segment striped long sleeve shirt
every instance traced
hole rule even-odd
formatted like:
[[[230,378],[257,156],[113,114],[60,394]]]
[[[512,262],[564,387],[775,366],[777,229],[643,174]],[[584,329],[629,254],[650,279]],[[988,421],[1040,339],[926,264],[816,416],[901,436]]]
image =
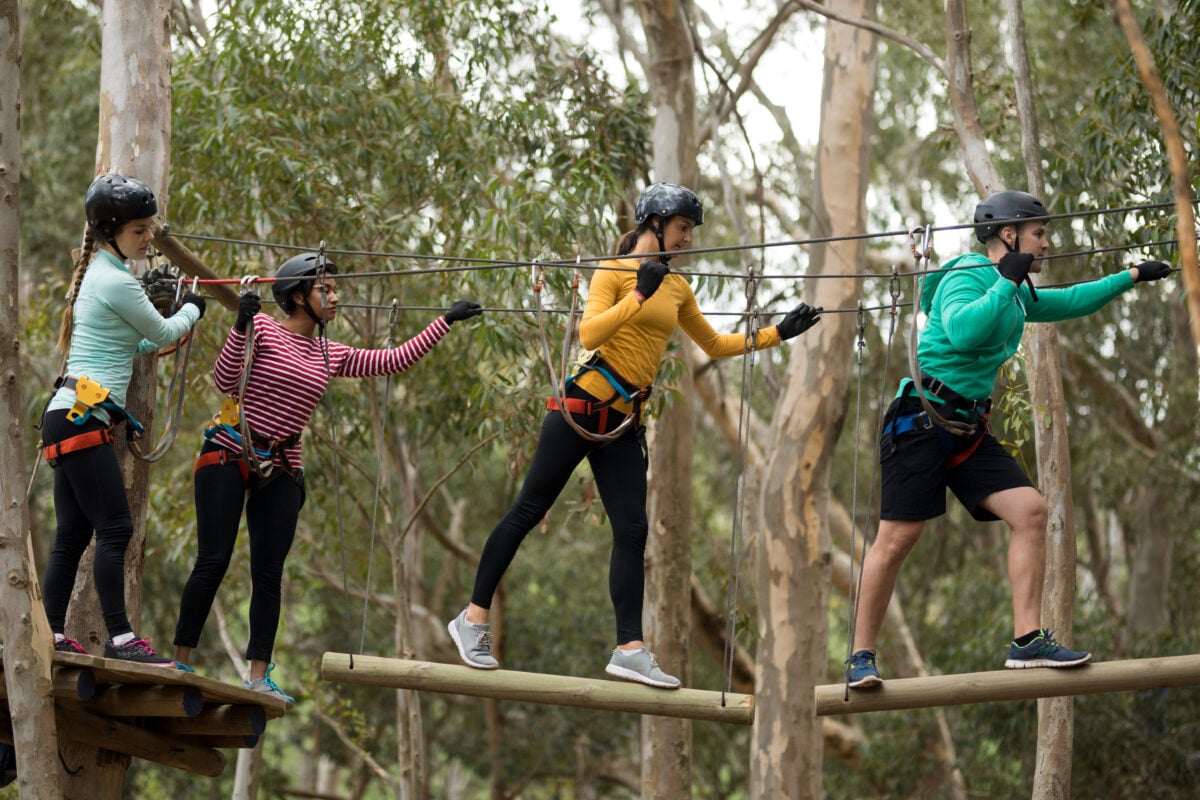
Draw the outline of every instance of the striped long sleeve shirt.
[[[241,411],[255,434],[270,439],[282,439],[303,430],[333,377],[369,377],[400,373],[411,367],[433,348],[450,330],[444,316],[438,317],[422,332],[396,348],[372,350],[354,348],[337,342],[328,342],[328,368],[322,352],[320,339],[290,332],[272,316],[259,313],[253,320],[254,355]],[[245,358],[246,333],[232,329],[218,357],[213,371],[215,384],[223,393],[236,394],[239,390]],[[225,430],[218,429],[212,440],[223,447],[240,453],[241,444]],[[284,452],[293,469],[301,466],[302,445],[298,442]],[[281,454],[276,454],[275,463],[282,463]]]

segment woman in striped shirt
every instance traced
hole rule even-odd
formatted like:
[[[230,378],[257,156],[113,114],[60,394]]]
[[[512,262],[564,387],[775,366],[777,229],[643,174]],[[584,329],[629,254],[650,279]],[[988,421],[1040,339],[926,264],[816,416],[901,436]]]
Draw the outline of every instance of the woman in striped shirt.
[[[249,614],[250,632],[246,655],[251,667],[246,687],[292,701],[270,678],[272,649],[279,621],[282,573],[305,497],[300,435],[333,377],[368,377],[399,373],[414,365],[448,333],[451,323],[481,314],[480,305],[461,299],[413,338],[394,349],[362,350],[325,339],[325,325],[337,315],[336,267],[321,254],[307,253],[289,259],[277,271],[271,291],[287,318],[281,322],[261,312],[257,295],[248,292],[240,299],[238,316],[213,370],[218,389],[237,396],[242,384],[249,323],[253,320],[253,355],[239,413],[249,427],[256,464],[245,463],[239,424],[222,416],[222,423],[210,429],[195,468],[198,555],[181,599],[174,644],[178,668],[186,670],[232,555],[244,505],[249,535],[252,590]]]

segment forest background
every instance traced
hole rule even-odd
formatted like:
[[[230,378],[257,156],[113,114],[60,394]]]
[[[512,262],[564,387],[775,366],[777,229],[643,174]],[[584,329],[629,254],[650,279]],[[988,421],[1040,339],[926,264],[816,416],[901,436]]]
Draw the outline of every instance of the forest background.
[[[656,131],[654,28],[643,4],[583,3],[574,11],[598,36],[570,38],[541,3],[245,2],[173,5],[172,130],[166,220],[222,276],[267,275],[294,250],[326,244],[342,272],[395,272],[395,276],[338,279],[343,311],[330,337],[361,346],[383,346],[396,299],[395,338],[407,339],[458,296],[482,301],[486,316],[456,328],[419,366],[391,381],[340,381],[306,433],[307,502],[288,567],[275,677],[302,702],[270,729],[248,767],[262,796],[603,797],[672,796],[650,790],[667,741],[693,798],[771,796],[755,756],[771,750],[770,733],[696,722],[663,730],[632,716],[424,695],[411,728],[412,695],[321,682],[320,654],[334,650],[456,661],[443,625],[467,600],[479,547],[512,498],[531,455],[548,388],[529,267],[497,265],[609,253],[662,152]],[[822,336],[758,356],[748,384],[740,360],[709,364],[686,343],[673,348],[657,385],[651,448],[685,453],[686,510],[655,496],[652,512],[686,516],[688,642],[650,641],[661,657],[675,650],[691,687],[724,686],[725,608],[735,602],[734,689],[752,692],[755,672],[796,670],[762,642],[790,630],[796,643],[819,642],[825,672],[786,685],[838,682],[846,652],[851,535],[870,528],[876,416],[906,369],[911,279],[901,280],[894,332],[890,275],[914,267],[905,234],[866,239],[854,262],[829,268],[829,247],[795,243],[842,229],[871,233],[965,224],[979,195],[968,176],[946,78],[933,64],[947,48],[946,16],[926,2],[850,3],[896,36],[871,37],[860,66],[870,93],[858,130],[823,128],[815,145],[803,134],[835,104],[827,83],[839,56],[826,42],[820,101],[801,105],[758,70],[841,29],[807,2],[686,4],[696,106],[676,112],[695,123],[697,189],[707,208],[697,247],[786,243],[695,255],[687,265],[702,306],[723,331],[739,326],[747,269],[779,277],[758,282],[758,307],[779,313],[802,299],[827,305]],[[1197,368],[1179,278],[1132,292],[1090,318],[1059,325],[1078,564],[1073,640],[1107,659],[1197,652]],[[33,425],[61,364],[52,343],[82,225],[81,194],[93,177],[101,41],[98,8],[88,3],[28,2],[22,5],[21,289],[24,417]],[[1158,124],[1107,2],[1046,0],[1025,19],[1049,205],[1054,213],[1169,202],[1171,182]],[[824,741],[814,792],[830,797],[1026,797],[1035,781],[1038,715],[1033,701],[828,721],[787,735]],[[605,573],[610,533],[585,467],[509,570],[500,600],[500,655],[508,668],[597,676],[613,643]],[[933,524],[903,573],[880,662],[886,676],[997,669],[1011,633],[1003,527],[974,524],[957,508]],[[1077,699],[1069,789],[1081,796],[1190,797],[1200,771],[1200,696],[1190,689]],[[211,303],[193,349],[185,418],[174,450],[151,470],[139,630],[167,649],[195,544],[190,472],[202,429],[221,403],[208,372],[233,315]],[[780,603],[762,574],[764,546],[773,538],[771,488],[789,451],[784,425],[795,388],[838,399],[837,409],[813,416],[806,439],[828,442],[828,478],[799,537],[771,550],[771,570],[816,560],[814,595]],[[996,168],[1011,189],[1027,186],[1006,15],[997,4],[967,1],[978,117]],[[1053,283],[1092,279],[1147,258],[1176,259],[1171,208],[1063,220],[1051,227],[1055,252],[1083,254],[1050,262]],[[1192,153],[1197,140],[1199,3],[1161,0],[1137,10]],[[249,588],[245,546],[240,546],[194,666],[208,675],[239,682]],[[1036,474],[1035,419],[1024,359],[1004,372],[995,423],[1000,436]],[[208,782],[135,761],[127,775],[128,796],[231,797],[241,771]],[[851,138],[863,141],[862,219],[829,219],[818,184],[857,171],[821,156]],[[39,572],[54,534],[49,471],[34,480],[29,514]],[[744,527],[739,527],[737,407],[750,399]],[[570,269],[548,269],[542,303],[560,309],[570,305]],[[934,264],[972,246],[963,229],[936,233]],[[827,272],[876,276],[804,281],[821,263]],[[552,314],[548,338],[559,349],[564,315]],[[656,458],[651,479],[665,485],[668,466]],[[159,387],[168,385],[173,361],[161,358]],[[651,589],[664,566],[650,549]],[[1087,251],[1133,243],[1145,247],[1092,255]]]

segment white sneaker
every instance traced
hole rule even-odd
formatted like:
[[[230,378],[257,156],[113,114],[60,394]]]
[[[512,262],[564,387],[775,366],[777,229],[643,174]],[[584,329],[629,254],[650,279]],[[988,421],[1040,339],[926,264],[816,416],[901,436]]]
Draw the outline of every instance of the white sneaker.
[[[630,652],[623,651],[619,648],[615,648],[609,663],[606,667],[606,673],[623,680],[642,683],[654,687],[668,689],[678,689],[681,684],[679,679],[662,671],[659,666],[654,655],[647,648],[643,647]]]
[[[465,608],[459,615],[448,623],[448,631],[457,648],[464,663],[474,668],[491,670],[499,668],[499,662],[491,655],[492,635],[488,624],[478,624],[467,621]]]

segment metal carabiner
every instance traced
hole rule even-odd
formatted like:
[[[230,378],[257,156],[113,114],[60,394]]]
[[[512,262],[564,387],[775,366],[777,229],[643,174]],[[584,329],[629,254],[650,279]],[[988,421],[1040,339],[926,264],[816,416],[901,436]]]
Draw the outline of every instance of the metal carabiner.
[[[859,299],[856,315],[856,357],[857,365],[861,366],[863,362],[863,356],[866,344],[865,339],[866,316],[863,301]]]
[[[259,279],[256,275],[248,274],[239,279],[239,294],[244,294],[248,292],[253,292],[257,294],[256,290],[254,288],[254,284],[258,282]]]

